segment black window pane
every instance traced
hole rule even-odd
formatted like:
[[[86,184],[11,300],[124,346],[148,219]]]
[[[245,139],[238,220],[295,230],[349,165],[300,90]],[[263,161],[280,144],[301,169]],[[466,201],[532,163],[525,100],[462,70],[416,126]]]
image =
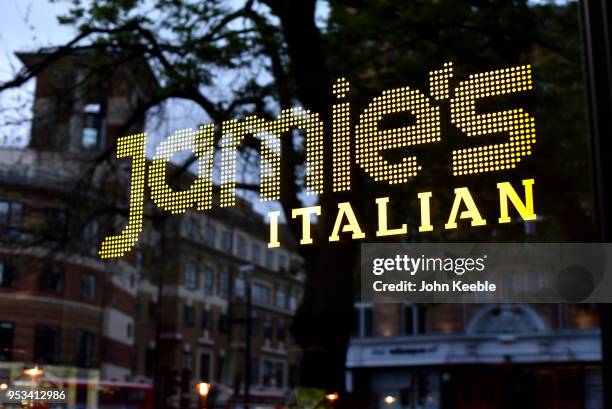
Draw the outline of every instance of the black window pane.
[[[60,338],[61,330],[58,326],[37,325],[35,329],[34,350],[34,360],[36,364],[58,364],[60,360]]]
[[[0,361],[10,361],[13,357],[13,345],[15,325],[10,322],[0,322]]]

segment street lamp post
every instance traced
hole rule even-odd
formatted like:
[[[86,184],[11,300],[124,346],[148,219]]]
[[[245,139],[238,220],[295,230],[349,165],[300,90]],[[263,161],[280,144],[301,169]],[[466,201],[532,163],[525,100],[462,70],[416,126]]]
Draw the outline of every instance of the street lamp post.
[[[210,391],[211,385],[208,383],[204,382],[200,382],[198,385],[198,392],[200,399],[200,409],[207,409],[208,407],[208,396]]]

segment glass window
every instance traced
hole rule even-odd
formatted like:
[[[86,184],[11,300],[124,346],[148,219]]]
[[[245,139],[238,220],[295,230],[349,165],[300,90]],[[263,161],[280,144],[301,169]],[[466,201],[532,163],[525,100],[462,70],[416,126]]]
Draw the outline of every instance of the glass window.
[[[265,320],[263,324],[263,334],[266,339],[270,340],[272,336],[272,324],[269,320]]]
[[[22,223],[22,216],[23,206],[21,203],[2,201],[0,201],[0,226],[7,227],[13,227],[11,228],[21,227]]]
[[[297,298],[295,294],[290,294],[288,299],[289,309],[292,311],[296,311],[297,307]]]
[[[278,269],[281,270],[287,271],[288,269],[288,260],[287,256],[283,254],[279,254],[278,259]]]
[[[189,261],[186,263],[185,278],[185,287],[188,289],[193,290],[197,289],[197,264],[193,261]]]
[[[154,347],[153,347],[148,346],[146,350],[145,355],[145,374],[148,376],[152,376],[154,373],[156,362],[156,351]]]
[[[253,284],[251,288],[252,301],[256,303],[268,305],[271,304],[271,291],[270,287],[264,285],[258,284]]]
[[[212,247],[215,247],[216,243],[216,229],[212,222],[213,221],[208,220],[205,227],[204,239],[206,244]]]
[[[252,358],[250,362],[250,380],[252,385],[256,385],[259,381],[258,366],[258,362],[257,358]]]
[[[214,272],[212,268],[208,266],[206,266],[204,270],[204,294],[207,295],[213,295],[214,291]]]
[[[47,266],[40,271],[39,282],[39,290],[45,292],[53,292],[58,294],[62,294],[64,290],[65,276],[64,269],[58,266],[50,265],[52,266]]]
[[[241,298],[245,296],[245,281],[244,279],[239,277],[234,282],[234,286],[235,296],[239,298]]]
[[[275,364],[275,386],[281,388],[279,387],[284,387],[284,363],[280,362],[279,362]]]
[[[199,238],[200,226],[200,220],[195,216],[191,215],[191,216],[186,217],[185,221],[186,225],[186,233],[188,238],[192,240],[198,240]]]
[[[97,221],[93,220],[88,223],[84,226],[82,235],[83,239],[83,244],[89,254],[96,254],[100,243],[99,230],[99,225]]]
[[[227,314],[221,314],[219,318],[218,326],[219,328],[219,332],[222,333],[227,333],[229,329],[229,322]]]
[[[220,274],[219,281],[219,295],[224,298],[228,298],[229,296],[230,282],[230,277],[228,272],[223,270]]]
[[[414,333],[416,328],[414,319],[416,314],[414,307],[411,303],[410,305],[403,305],[403,326],[404,334],[410,335]]]
[[[363,336],[372,336],[373,332],[373,311],[371,306],[367,306],[363,308],[363,315],[364,313],[363,322]]]
[[[232,253],[233,245],[233,235],[231,231],[229,230],[224,230],[222,234],[222,249],[228,253]]]
[[[210,384],[211,378],[211,355],[208,353],[202,353],[200,356],[200,380],[205,382],[209,382]]]
[[[182,361],[182,368],[186,370],[192,370],[193,366],[193,355],[191,351],[184,351],[183,350],[181,359]]]
[[[142,249],[140,249],[136,251],[136,256],[135,265],[136,269],[139,274],[142,274],[144,266],[144,253]]]
[[[149,318],[154,320],[157,319],[157,303],[153,301],[149,301],[148,308]]]
[[[282,343],[286,343],[286,333],[285,324],[284,320],[280,319],[279,318],[276,324],[276,338],[277,342]]]
[[[9,361],[13,359],[13,350],[14,336],[15,324],[11,322],[0,322],[0,361]]]
[[[183,325],[187,327],[193,327],[195,322],[195,310],[194,306],[190,305],[184,305],[183,312]]]
[[[212,311],[210,310],[202,310],[202,329],[207,330],[211,330],[213,325],[212,320],[213,322],[213,318]]]
[[[238,235],[237,244],[237,256],[243,259],[247,259],[247,243],[246,239],[242,236]]]
[[[93,333],[87,330],[79,329],[78,328],[76,336],[76,357],[75,362],[76,366],[81,367],[88,368],[92,366],[93,347],[94,341],[94,337]]]
[[[93,301],[96,299],[96,279],[95,275],[89,273],[81,274],[80,287],[80,293],[82,298],[86,300]]]
[[[261,264],[261,245],[257,243],[253,243],[251,247],[252,252],[251,255],[253,263],[257,264]]]
[[[277,290],[276,293],[276,307],[279,308],[283,309],[286,308],[286,296],[284,291],[282,290]]]
[[[15,266],[13,263],[6,261],[0,261],[0,287],[6,288],[15,287],[17,284],[17,271]]]
[[[85,150],[92,150],[100,148],[103,146],[104,120],[101,105],[96,103],[85,104],[83,119],[83,127],[81,140],[82,146]]]
[[[265,266],[269,269],[274,269],[275,267],[275,254],[272,249],[267,249],[266,251],[266,255]]]
[[[60,327],[45,325],[38,325],[35,327],[34,348],[34,361],[38,364],[58,364],[60,361],[60,337],[61,331]]]
[[[263,361],[262,382],[264,386],[271,386],[272,378],[273,367],[272,362],[268,361],[269,360],[265,360]]]

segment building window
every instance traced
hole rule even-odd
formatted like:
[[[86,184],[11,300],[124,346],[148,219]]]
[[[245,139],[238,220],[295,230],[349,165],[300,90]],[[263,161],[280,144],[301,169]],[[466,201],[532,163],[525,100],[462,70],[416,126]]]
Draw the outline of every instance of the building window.
[[[281,270],[288,271],[288,260],[287,256],[283,254],[279,254],[278,259],[278,269]]]
[[[273,367],[272,362],[268,361],[269,360],[265,360],[263,361],[262,382],[263,386],[271,386],[273,373]]]
[[[82,145],[85,150],[94,150],[103,147],[104,119],[101,105],[96,103],[85,104],[83,119],[83,127],[81,139]]]
[[[133,334],[133,325],[131,323],[127,323],[126,326],[126,337],[129,338],[127,339],[132,338]]]
[[[250,361],[250,384],[253,385],[257,385],[259,381],[258,366],[258,362],[257,358],[252,358]]]
[[[279,319],[277,322],[276,327],[276,339],[278,343],[286,343],[286,335],[285,324],[283,320]]]
[[[247,242],[245,238],[239,235],[238,234],[237,245],[237,256],[243,259],[247,259]]]
[[[266,305],[271,305],[271,290],[269,287],[259,284],[253,284],[251,289],[251,293],[253,302]]]
[[[51,292],[59,294],[62,294],[64,290],[65,274],[63,268],[54,265],[50,265],[42,269],[40,273],[39,280],[39,290],[43,292]]]
[[[285,309],[286,307],[286,296],[284,291],[282,290],[277,290],[276,293],[276,307],[278,308]]]
[[[14,334],[15,324],[11,322],[0,322],[0,361],[8,361],[12,360],[13,356],[13,350]]]
[[[221,314],[219,317],[218,328],[220,333],[226,334],[229,330],[229,320],[227,314]]]
[[[157,303],[153,301],[149,301],[148,306],[148,315],[150,319],[155,320],[157,319]]]
[[[226,271],[224,271],[220,273],[219,282],[219,295],[224,298],[229,298],[230,280],[229,273]]]
[[[60,361],[60,338],[61,330],[59,326],[37,325],[35,329],[34,350],[34,360],[36,364],[58,364]]]
[[[13,263],[6,261],[0,261],[0,288],[7,288],[16,287],[17,283],[17,271],[15,266]]]
[[[260,265],[261,263],[261,246],[257,243],[253,243],[252,246],[251,251],[252,249],[252,255],[251,253],[253,263]]]
[[[140,249],[136,251],[136,255],[135,266],[136,270],[139,275],[142,275],[144,267],[144,252]]]
[[[206,244],[212,247],[215,247],[216,241],[216,229],[212,222],[210,220],[206,223],[205,228],[204,239]]]
[[[55,238],[62,238],[66,234],[67,220],[66,212],[62,210],[56,209],[46,209],[45,215],[46,219],[46,233]]]
[[[297,308],[297,298],[295,294],[290,294],[288,299],[289,309],[293,312],[295,312]]]
[[[88,273],[81,275],[80,286],[80,293],[82,298],[89,301],[94,301],[96,298],[96,279],[95,275]]]
[[[197,264],[193,261],[189,261],[186,263],[185,278],[185,287],[190,290],[194,290],[197,289]]]
[[[23,205],[20,203],[4,201],[0,201],[0,227],[9,228],[16,228],[21,227],[22,223],[22,219]]]
[[[195,310],[194,306],[188,305],[184,305],[183,312],[183,325],[189,327],[193,327],[195,323]]]
[[[235,295],[237,298],[241,298],[245,297],[245,280],[242,278],[236,278],[234,282],[234,287]]]
[[[200,227],[200,221],[197,217],[193,216],[189,216],[185,218],[186,228],[186,233],[188,238],[192,240],[196,241],[199,239]]]
[[[213,319],[212,312],[211,310],[202,310],[202,319],[201,326],[202,324],[202,329],[207,330],[211,330],[212,328],[212,323]]]
[[[151,376],[155,373],[154,372],[156,364],[156,351],[154,347],[149,347],[146,349],[145,358],[145,372],[146,376]]]
[[[221,242],[222,249],[228,253],[232,254],[233,244],[233,236],[231,231],[229,230],[224,230],[222,234],[222,244]]]
[[[204,270],[204,294],[207,295],[213,295],[214,289],[214,273],[213,269],[208,266],[206,266]]]
[[[356,305],[355,308],[355,316],[353,332],[354,336],[359,337],[365,337],[372,336],[373,330],[373,311],[371,305]]]
[[[263,324],[263,334],[265,339],[270,340],[272,336],[272,324],[269,320],[265,320]]]
[[[217,361],[216,374],[216,381],[220,383],[222,382],[222,377],[224,366],[225,361],[225,357],[222,355],[218,355],[216,361]]]
[[[193,366],[193,356],[191,351],[183,351],[182,356],[182,368],[186,370],[192,370]]]
[[[285,387],[284,386],[284,364],[281,362],[279,362],[275,364],[275,386],[279,388]]]
[[[411,305],[403,305],[403,333],[407,335],[411,335],[416,333],[417,326],[416,325],[416,315],[417,311],[414,305],[410,304]]]
[[[97,252],[100,241],[99,227],[98,222],[94,220],[95,221],[91,221],[84,226],[82,234],[83,244],[88,254],[96,254]]]
[[[202,353],[200,356],[200,380],[206,382],[210,383],[211,381],[211,358],[210,354],[206,353]]]
[[[251,319],[251,329],[250,333],[251,337],[255,337],[258,336],[259,332],[259,328],[260,322],[254,315]]]
[[[76,360],[75,364],[78,367],[88,368],[92,366],[93,346],[94,342],[94,335],[90,331],[79,329],[76,335]]]
[[[274,268],[274,258],[275,254],[272,250],[268,249],[266,251],[266,255],[265,266],[269,269],[273,270]]]

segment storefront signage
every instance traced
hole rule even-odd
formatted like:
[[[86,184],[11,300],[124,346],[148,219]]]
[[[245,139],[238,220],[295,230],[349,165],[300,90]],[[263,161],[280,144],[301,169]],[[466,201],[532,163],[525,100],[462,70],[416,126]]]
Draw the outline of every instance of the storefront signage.
[[[478,137],[482,146],[452,150],[452,171],[455,176],[508,170],[516,167],[523,157],[531,155],[536,138],[534,118],[521,107],[497,112],[480,113],[477,106],[479,100],[499,95],[524,92],[532,89],[531,67],[526,65],[473,74],[451,90],[452,63],[446,63],[442,68],[429,73],[429,95],[407,86],[386,91],[374,98],[360,114],[354,129],[350,122],[352,105],[346,100],[351,86],[345,78],[338,79],[331,89],[338,101],[332,107],[333,152],[323,152],[324,124],[319,114],[299,108],[285,109],[276,120],[268,121],[254,116],[223,122],[220,146],[220,207],[231,207],[236,203],[236,167],[238,146],[248,137],[255,137],[261,140],[260,195],[262,201],[280,200],[281,138],[290,136],[289,130],[297,128],[305,132],[306,175],[305,180],[306,194],[325,195],[323,179],[324,155],[332,155],[332,188],[334,192],[350,191],[351,187],[351,169],[355,164],[374,180],[392,185],[407,183],[423,169],[418,156],[406,156],[398,163],[390,163],[381,153],[386,150],[425,144],[434,144],[442,140],[440,107],[435,102],[449,99],[452,123],[468,137]],[[160,208],[174,214],[184,213],[188,209],[204,211],[212,208],[214,140],[214,124],[177,131],[158,146],[152,160],[148,165],[145,157],[146,133],[119,138],[117,149],[117,158],[131,158],[132,166],[129,220],[122,232],[103,241],[99,253],[102,258],[121,257],[136,245],[143,227],[144,195],[147,175],[152,201]],[[534,179],[525,179],[519,187],[506,182],[496,183],[499,194],[499,223],[510,223],[509,203],[525,221],[536,219],[533,203]],[[166,179],[169,161],[174,154],[181,151],[191,151],[198,158],[198,174],[189,189],[178,191],[170,187]],[[468,188],[457,186],[445,229],[455,229],[462,219],[474,227],[486,225]],[[344,236],[354,239],[367,238],[349,202],[338,203],[334,226],[328,238],[329,242],[338,241]],[[375,199],[378,217],[377,237],[407,234],[407,225],[390,227],[387,218],[388,196]],[[312,245],[311,216],[322,214],[320,205],[293,209],[289,217],[301,219],[302,228],[300,245]],[[419,233],[434,230],[430,218],[430,202],[433,192],[421,192],[417,196],[420,207]],[[415,117],[415,124],[393,129],[379,129],[379,123],[384,116],[395,113],[409,113]],[[280,247],[278,231],[280,212],[272,211],[267,215],[270,221],[269,248]],[[507,139],[500,143],[488,143],[487,134],[507,134]]]

